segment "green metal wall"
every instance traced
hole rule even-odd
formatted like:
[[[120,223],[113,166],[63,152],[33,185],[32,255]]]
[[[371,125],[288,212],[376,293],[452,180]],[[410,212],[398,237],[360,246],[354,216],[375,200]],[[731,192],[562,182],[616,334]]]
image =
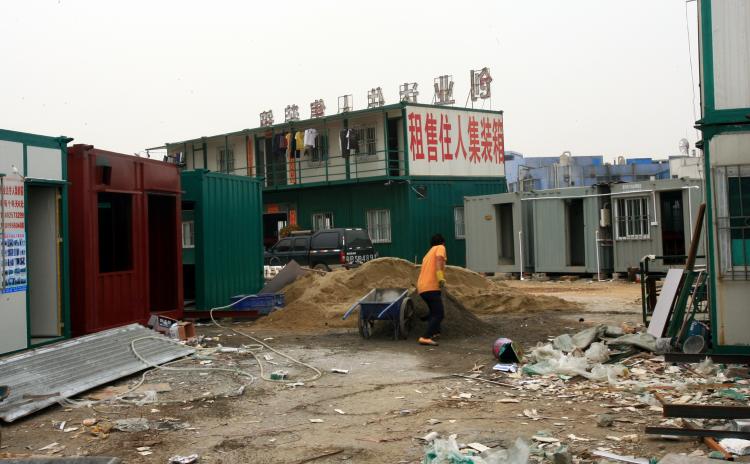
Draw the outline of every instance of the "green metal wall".
[[[183,201],[194,202],[195,249],[182,254],[189,261],[194,259],[196,287],[196,309],[203,310],[228,304],[231,295],[256,293],[263,286],[262,205],[262,182],[250,177],[229,175],[198,170],[182,172]]]
[[[373,209],[389,209],[391,213],[391,243],[379,243],[374,245],[380,256],[390,256],[419,261],[428,249],[430,237],[435,233],[442,233],[446,240],[449,264],[465,266],[465,239],[456,239],[454,231],[454,207],[463,205],[463,197],[506,192],[505,179],[479,180],[443,180],[412,178],[409,185],[406,181],[374,182],[268,192],[264,193],[264,202],[268,204],[291,204],[296,207],[298,225],[303,228],[312,228],[312,214],[323,212],[333,213],[335,227],[367,227],[366,211]],[[426,198],[420,198],[413,188],[426,187]]]

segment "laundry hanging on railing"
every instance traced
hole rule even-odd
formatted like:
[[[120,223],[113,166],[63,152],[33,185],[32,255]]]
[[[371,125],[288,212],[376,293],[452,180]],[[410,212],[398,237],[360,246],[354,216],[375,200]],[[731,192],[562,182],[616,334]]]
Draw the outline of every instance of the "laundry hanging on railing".
[[[343,157],[347,157],[351,154],[351,150],[359,151],[358,138],[358,134],[356,130],[348,129],[342,129],[340,132],[340,142],[341,152]]]
[[[304,147],[315,148],[316,146],[316,138],[319,132],[315,129],[307,129],[304,133]]]

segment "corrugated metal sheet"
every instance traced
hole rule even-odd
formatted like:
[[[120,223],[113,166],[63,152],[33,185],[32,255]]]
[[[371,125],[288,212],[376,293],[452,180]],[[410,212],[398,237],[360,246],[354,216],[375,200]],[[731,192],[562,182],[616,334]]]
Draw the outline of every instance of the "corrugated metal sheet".
[[[464,206],[464,197],[478,195],[485,195],[497,193],[503,193],[507,191],[505,178],[499,178],[493,181],[477,180],[444,180],[438,181],[413,179],[411,185],[417,188],[421,186],[426,187],[426,198],[420,200],[414,192],[409,190],[410,218],[404,226],[410,230],[413,238],[413,254],[417,254],[419,261],[429,248],[430,238],[434,233],[440,233],[445,237],[449,264],[460,266],[466,266],[466,244],[464,238],[457,238],[455,232],[454,208]]]
[[[750,40],[750,3],[746,0],[723,0],[711,2],[712,37],[714,98],[714,105],[717,110],[749,108],[750,104],[750,54],[750,49],[747,45]]]
[[[144,337],[153,337],[136,343],[136,349],[142,357],[154,364],[161,364],[193,353],[194,349],[171,340],[136,323],[122,327],[108,330],[14,355],[0,360],[0,385],[10,386],[10,396],[0,403],[0,418],[9,422],[54,404],[62,398],[66,398],[145,369],[149,366],[137,358],[131,348],[131,341]],[[57,396],[44,399],[27,399],[25,395],[53,395]]]
[[[192,202],[194,207],[195,245],[194,249],[196,310],[204,310],[228,304],[231,296],[256,292],[263,286],[262,186],[260,181],[250,177],[223,174],[204,171],[184,171],[182,175],[182,184],[185,191],[183,201]]]

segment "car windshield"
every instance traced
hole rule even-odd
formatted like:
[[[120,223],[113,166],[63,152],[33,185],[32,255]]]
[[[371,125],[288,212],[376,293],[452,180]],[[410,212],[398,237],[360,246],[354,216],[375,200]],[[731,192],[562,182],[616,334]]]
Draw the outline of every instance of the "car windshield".
[[[351,248],[371,248],[372,244],[368,234],[366,230],[358,229],[360,230],[345,230],[345,238],[347,246]]]

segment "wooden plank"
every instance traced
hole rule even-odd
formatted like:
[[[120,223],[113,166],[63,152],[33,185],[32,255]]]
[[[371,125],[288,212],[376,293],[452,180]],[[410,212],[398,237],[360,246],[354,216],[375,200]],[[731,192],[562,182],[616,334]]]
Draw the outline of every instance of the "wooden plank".
[[[647,332],[657,338],[662,337],[671,313],[673,304],[679,288],[684,271],[683,269],[669,269],[652,315]]]
[[[750,432],[725,430],[701,429],[696,429],[672,427],[648,426],[644,429],[646,434],[681,436],[709,437],[722,439],[725,438],[729,438],[750,439]]]

